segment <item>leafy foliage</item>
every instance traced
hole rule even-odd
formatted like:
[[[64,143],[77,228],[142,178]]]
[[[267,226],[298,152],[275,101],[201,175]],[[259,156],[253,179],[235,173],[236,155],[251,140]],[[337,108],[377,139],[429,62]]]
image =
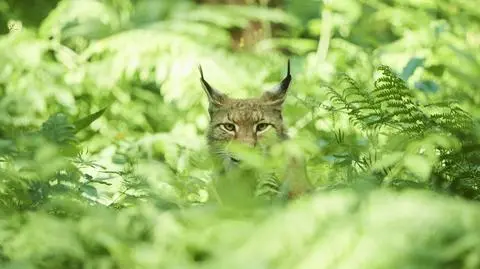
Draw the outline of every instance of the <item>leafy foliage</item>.
[[[35,11],[25,1],[5,1],[0,4],[0,138],[0,262],[1,268],[242,268],[246,266],[266,268],[479,268],[480,243],[478,206],[480,168],[478,74],[480,70],[478,14],[471,1],[314,1],[263,1],[259,4],[239,5],[211,4],[207,1],[172,0],[38,1]],[[199,85],[198,63],[212,82],[233,97],[251,97],[274,85],[282,77],[287,57],[292,61],[293,85],[285,104],[285,119],[291,139],[259,152],[238,148],[245,166],[222,178],[213,173],[214,162],[207,153],[203,136],[207,123],[207,101]],[[284,201],[282,175],[298,176],[305,170],[315,190],[296,201]],[[291,156],[305,161],[293,170],[285,164]],[[259,42],[245,45],[242,38],[250,35]]]
[[[477,132],[478,122],[474,122],[469,114],[454,103],[437,103],[421,104],[414,99],[413,93],[405,84],[390,68],[384,66],[379,68],[380,76],[375,82],[373,91],[362,89],[355,81],[348,77],[342,78],[341,82],[346,84],[342,93],[330,88],[331,100],[339,105],[340,111],[344,110],[355,125],[359,126],[363,132],[369,132],[369,138],[376,137],[375,140],[382,141],[371,148],[375,153],[375,159],[368,158],[369,162],[366,162],[367,156],[355,156],[360,160],[359,164],[364,170],[368,167],[373,170],[379,169],[385,172],[381,179],[390,181],[398,179],[405,180],[412,178],[428,183],[434,189],[442,189],[472,198],[478,199],[478,168],[476,164],[479,160],[478,147],[479,138]],[[463,168],[460,176],[451,166],[458,162]],[[402,174],[402,169],[410,173]],[[457,185],[461,176],[461,186]]]
[[[35,214],[15,218],[9,227],[2,223],[3,237],[2,241],[3,253],[12,259],[11,266],[27,266],[25,260],[37,268],[122,267],[139,267],[143,268],[181,266],[185,268],[220,268],[224,267],[243,268],[245,260],[254,265],[281,268],[301,267],[340,268],[354,266],[361,268],[387,268],[395,266],[419,268],[475,268],[478,264],[478,248],[480,237],[477,230],[479,218],[477,206],[467,205],[462,202],[422,193],[406,193],[399,195],[382,192],[372,194],[368,199],[361,198],[350,192],[324,194],[312,200],[306,200],[285,209],[275,208],[260,208],[246,214],[224,210],[210,210],[206,208],[192,208],[185,212],[160,212],[148,204],[116,212],[98,209],[87,213],[78,221],[62,220],[43,214]],[[59,240],[51,240],[50,234],[56,234]],[[381,251],[384,256],[380,258],[375,255]],[[442,259],[437,258],[438,253],[442,254]],[[254,255],[256,259],[248,261]]]

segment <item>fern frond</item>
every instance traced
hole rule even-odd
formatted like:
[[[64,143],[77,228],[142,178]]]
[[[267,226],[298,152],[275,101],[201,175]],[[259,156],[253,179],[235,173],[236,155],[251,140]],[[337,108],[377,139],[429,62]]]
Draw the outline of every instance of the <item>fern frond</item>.
[[[389,67],[383,66],[378,68],[380,75],[374,84],[374,88],[370,91],[360,88],[351,78],[342,78],[338,80],[347,84],[339,90],[328,89],[327,91],[335,105],[339,106],[339,110],[347,113],[351,121],[365,132],[384,129],[384,134],[388,140],[404,137],[391,147],[397,150],[404,151],[411,147],[415,149],[413,155],[428,149],[429,153],[420,153],[419,161],[424,162],[422,170],[418,170],[417,164],[410,163],[402,158],[381,169],[391,169],[381,177],[387,178],[390,183],[404,179],[392,177],[404,176],[408,178],[416,177],[412,174],[423,175],[423,181],[428,175],[428,171],[432,170],[432,185],[440,185],[457,193],[464,192],[464,196],[471,197],[472,193],[477,193],[480,187],[477,179],[480,174],[477,163],[480,158],[478,152],[470,154],[467,148],[474,148],[478,141],[474,121],[469,114],[451,102],[437,103],[423,105],[415,100],[414,92],[407,87],[404,81],[395,74]],[[358,156],[351,150],[341,154],[356,156],[356,160],[365,160],[366,156]],[[423,154],[430,155],[430,163],[433,159],[438,160],[435,164],[429,163]],[[402,168],[405,162],[409,165],[408,169]],[[460,147],[456,146],[453,141],[458,141]],[[389,152],[385,151],[383,155],[388,157]],[[443,183],[433,183],[434,179]],[[446,177],[441,179],[440,173]],[[420,147],[417,143],[422,143]]]
[[[59,113],[58,114],[52,115],[46,122],[42,124],[41,132],[45,137],[54,142],[60,144],[73,144],[78,142],[77,137],[76,139],[75,134],[76,130],[74,125],[68,121],[67,117],[63,114]]]
[[[274,175],[276,174],[265,174],[267,175],[260,176],[257,183],[256,194],[256,195],[261,196],[269,196],[271,197],[279,193],[280,189],[280,184],[278,178]]]

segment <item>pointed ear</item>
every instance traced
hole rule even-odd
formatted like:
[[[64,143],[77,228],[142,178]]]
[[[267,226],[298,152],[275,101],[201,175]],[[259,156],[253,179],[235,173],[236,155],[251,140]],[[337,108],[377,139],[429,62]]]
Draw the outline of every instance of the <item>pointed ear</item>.
[[[199,71],[200,73],[202,86],[204,90],[208,97],[209,102],[211,105],[215,105],[217,106],[222,105],[227,98],[227,96],[214,88],[206,81],[204,77],[203,72],[201,65],[199,65]]]
[[[271,105],[282,105],[286,97],[286,94],[292,79],[290,72],[290,60],[288,60],[287,65],[287,73],[283,80],[272,89],[269,91],[264,92],[264,93],[261,97],[262,100]]]

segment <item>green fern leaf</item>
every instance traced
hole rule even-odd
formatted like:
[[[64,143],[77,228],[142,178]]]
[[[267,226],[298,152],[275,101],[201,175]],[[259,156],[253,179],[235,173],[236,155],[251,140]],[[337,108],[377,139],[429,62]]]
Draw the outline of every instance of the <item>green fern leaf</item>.
[[[42,124],[41,134],[51,141],[60,145],[65,144],[74,144],[78,142],[75,136],[75,125],[70,123],[65,115],[61,113],[58,113],[51,116],[47,121]]]

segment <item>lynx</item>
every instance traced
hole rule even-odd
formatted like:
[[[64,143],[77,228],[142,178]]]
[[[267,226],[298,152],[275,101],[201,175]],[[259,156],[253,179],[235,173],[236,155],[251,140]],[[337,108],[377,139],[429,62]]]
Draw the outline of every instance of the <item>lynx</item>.
[[[199,66],[201,84],[208,98],[209,103],[208,110],[210,121],[206,136],[212,154],[221,159],[227,168],[242,161],[225,149],[225,145],[233,141],[238,142],[252,148],[256,148],[268,134],[274,134],[279,141],[289,139],[283,120],[283,106],[292,78],[290,71],[290,61],[287,62],[287,73],[283,80],[272,89],[263,93],[260,97],[243,99],[232,98],[212,87],[206,80],[201,66]],[[306,188],[305,180],[301,179],[302,182],[292,189],[289,195],[293,196],[303,192]],[[298,160],[292,160],[291,165],[298,167]],[[297,177],[297,175],[290,175],[290,177]]]

